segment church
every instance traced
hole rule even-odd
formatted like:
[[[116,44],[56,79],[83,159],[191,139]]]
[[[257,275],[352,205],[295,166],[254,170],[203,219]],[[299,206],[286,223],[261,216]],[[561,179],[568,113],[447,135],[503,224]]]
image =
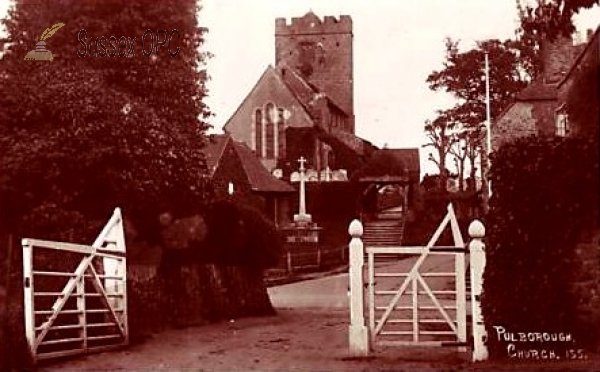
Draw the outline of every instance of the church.
[[[380,149],[355,134],[354,80],[353,75],[353,27],[351,17],[346,15],[338,17],[326,16],[322,19],[310,11],[303,16],[289,20],[282,18],[275,19],[275,64],[267,66],[259,79],[223,127],[225,134],[249,149],[269,173],[275,178],[293,183],[299,180],[299,158],[305,160],[306,173],[305,180],[317,183],[357,181],[365,190],[364,200],[370,199],[368,193],[378,194],[393,184],[400,186],[403,207],[409,207],[412,191],[420,179],[419,149]],[[278,194],[279,205],[284,205],[283,194]]]
[[[333,17],[327,16],[322,20],[311,11],[300,18],[293,18],[289,24],[283,17],[275,20],[275,66],[269,65],[253,88],[224,126],[224,131],[253,150],[267,170],[279,178],[289,179],[290,174],[299,167],[297,161],[301,156],[307,159],[307,167],[313,181],[347,180],[348,174],[358,169],[376,148],[371,143],[356,136],[353,93],[353,45],[352,22],[350,16]]]

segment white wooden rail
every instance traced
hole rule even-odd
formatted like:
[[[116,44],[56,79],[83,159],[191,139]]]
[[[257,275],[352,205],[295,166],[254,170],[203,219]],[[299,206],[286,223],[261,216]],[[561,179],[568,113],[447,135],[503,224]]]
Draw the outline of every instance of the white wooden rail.
[[[24,297],[25,325],[26,338],[34,361],[120,347],[128,343],[127,303],[126,290],[126,252],[121,214],[118,207],[101,234],[92,246],[32,239],[23,239]],[[61,262],[68,253],[73,259],[79,257],[79,262],[73,271],[61,271],[48,267],[43,268],[37,267],[44,261]],[[44,250],[43,260],[36,259],[35,253]],[[48,300],[54,298],[53,305],[49,306]],[[66,284],[59,279],[66,278]],[[98,268],[102,268],[102,272],[98,273]]]
[[[446,215],[427,244],[422,246],[365,247],[361,239],[362,233],[362,224],[355,219],[348,228],[352,238],[349,245],[350,263],[350,309],[349,350],[352,356],[366,356],[375,344],[401,346],[407,345],[434,346],[456,345],[461,351],[466,351],[467,341],[466,271],[465,258],[468,249],[463,240],[453,208],[450,204]],[[473,360],[483,360],[488,357],[483,342],[485,329],[481,317],[479,299],[485,256],[481,239],[483,235],[481,222],[475,221],[468,230],[472,240],[469,246],[471,253],[472,298],[473,326],[475,340]],[[378,257],[398,257],[408,255],[418,256],[409,270],[404,272],[383,270],[384,267],[392,267],[386,259],[387,266],[382,266]],[[424,263],[427,259],[439,255],[453,256],[454,264],[452,269],[445,268],[441,271],[425,270]],[[454,279],[454,288],[433,288],[427,281],[447,277]],[[451,229],[453,240],[453,246],[437,246],[436,243],[448,225]],[[392,288],[378,289],[382,281],[392,279]],[[434,318],[420,314],[424,311],[432,311],[442,317]],[[365,253],[367,260],[367,274],[365,279],[364,265]],[[402,325],[409,326],[410,330],[394,328]],[[398,313],[404,311],[405,315],[399,317]],[[385,301],[385,306],[381,306],[381,301]],[[368,309],[366,318],[364,308]],[[439,336],[442,340],[433,340]],[[440,331],[439,327],[447,327]],[[425,299],[430,303],[423,303]],[[449,336],[455,340],[448,340]]]

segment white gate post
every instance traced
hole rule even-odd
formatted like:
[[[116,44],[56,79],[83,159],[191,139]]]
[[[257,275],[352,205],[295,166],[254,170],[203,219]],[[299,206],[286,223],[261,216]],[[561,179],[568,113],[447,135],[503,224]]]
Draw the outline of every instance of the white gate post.
[[[481,310],[481,299],[483,276],[486,261],[485,250],[485,246],[482,240],[485,235],[485,229],[483,224],[478,220],[474,220],[469,226],[468,233],[471,238],[469,245],[470,255],[471,291],[473,334],[474,339],[473,362],[487,360],[488,356],[488,352],[485,340],[487,336]]]
[[[369,333],[365,324],[364,313],[364,277],[363,273],[364,257],[364,245],[361,239],[363,232],[363,226],[361,222],[355,219],[351,223],[348,231],[351,236],[351,240],[349,246],[350,266],[349,264],[350,294],[350,315],[349,338],[349,351],[352,356],[367,356],[369,352]]]
[[[33,285],[34,285],[33,266],[33,245],[26,239],[22,239],[23,255],[23,264],[24,286],[24,304],[25,326],[25,333],[27,341],[29,345],[31,355],[35,362],[37,345],[36,343],[35,320],[35,307]]]

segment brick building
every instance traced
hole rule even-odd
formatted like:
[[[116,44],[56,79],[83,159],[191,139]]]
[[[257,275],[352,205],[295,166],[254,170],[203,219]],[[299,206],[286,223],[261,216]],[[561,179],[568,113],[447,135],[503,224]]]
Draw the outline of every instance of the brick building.
[[[600,73],[600,26],[593,32],[588,30],[588,41],[562,80],[558,83],[558,106],[556,110],[557,130],[568,135],[584,136],[597,135],[600,128],[600,97],[599,93]]]
[[[349,16],[333,17],[327,16],[322,20],[311,11],[300,18],[293,18],[290,24],[283,17],[275,20],[275,66],[268,66],[256,84],[224,126],[224,131],[238,141],[245,143],[259,158],[266,169],[272,172],[279,168],[285,177],[298,167],[297,160],[302,156],[308,160],[308,167],[320,174],[327,170],[345,169],[350,173],[358,168],[375,148],[372,144],[356,136],[355,129],[353,94],[353,78],[352,21]]]
[[[569,73],[576,61],[580,60],[582,55],[590,43],[574,45],[572,38],[560,37],[554,41],[543,43],[541,51],[542,65],[542,73],[524,89],[516,95],[513,103],[502,113],[492,125],[492,150],[495,150],[504,143],[520,137],[531,135],[549,136],[558,135],[563,136],[569,134],[568,128],[564,127],[564,108],[559,99],[559,87],[565,84],[561,83]],[[591,33],[587,36],[591,38]]]

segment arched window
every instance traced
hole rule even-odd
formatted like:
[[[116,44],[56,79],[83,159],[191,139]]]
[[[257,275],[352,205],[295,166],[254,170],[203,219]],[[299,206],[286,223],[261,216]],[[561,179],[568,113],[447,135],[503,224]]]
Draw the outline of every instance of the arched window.
[[[332,170],[337,169],[335,154],[333,151],[334,150],[332,150],[328,152],[328,160],[327,158],[329,168]]]
[[[256,109],[254,117],[255,135],[255,147],[254,149],[256,153],[260,156],[262,156],[262,135],[263,137],[262,128],[262,120],[263,122],[262,116],[263,118],[261,109]]]
[[[278,108],[278,121],[277,125],[278,135],[277,134],[278,140],[278,150],[277,154],[276,154],[278,158],[285,158],[285,112],[284,108]]]
[[[266,123],[266,135],[265,139],[266,151],[266,158],[271,159],[275,158],[275,122],[273,121],[277,119],[277,113],[275,107],[272,103],[268,103],[265,107]]]

